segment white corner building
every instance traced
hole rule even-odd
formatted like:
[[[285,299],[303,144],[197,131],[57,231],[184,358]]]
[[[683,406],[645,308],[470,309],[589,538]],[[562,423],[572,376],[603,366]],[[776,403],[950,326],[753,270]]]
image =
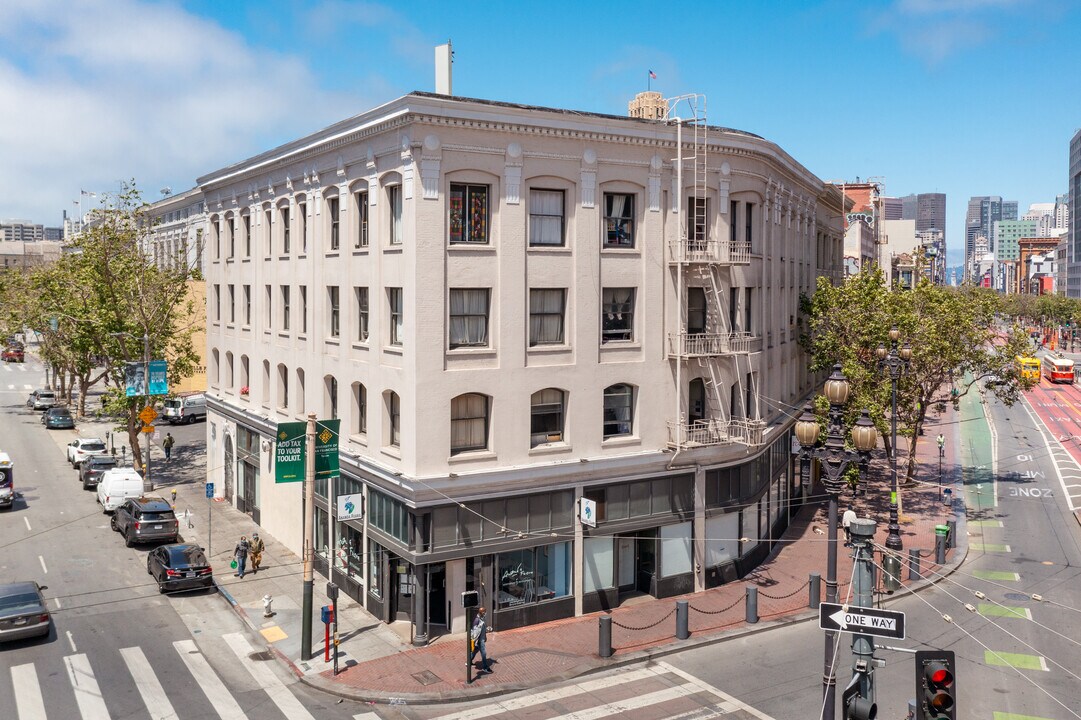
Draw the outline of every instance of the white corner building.
[[[701,96],[670,103],[651,92],[630,103],[635,117],[596,114],[415,92],[318,132],[197,179],[207,223],[208,471],[217,492],[297,553],[302,552],[302,483],[275,483],[273,452],[277,423],[339,417],[341,478],[336,487],[317,482],[315,565],[385,622],[412,621],[420,642],[434,626],[463,630],[462,592],[476,589],[498,630],[611,608],[635,593],[661,597],[697,591],[742,577],[765,558],[803,490],[791,462],[791,429],[798,407],[817,384],[799,344],[798,303],[821,276],[842,277],[842,196],[772,142],[746,132],[708,126]],[[353,518],[345,520],[338,496],[349,496]]]

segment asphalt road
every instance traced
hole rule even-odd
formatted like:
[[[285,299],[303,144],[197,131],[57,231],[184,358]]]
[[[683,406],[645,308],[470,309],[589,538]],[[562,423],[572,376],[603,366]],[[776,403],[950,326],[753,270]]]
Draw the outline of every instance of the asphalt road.
[[[907,639],[878,643],[912,649],[951,649],[957,654],[957,718],[996,720],[1068,719],[1081,716],[1081,631],[1081,584],[1077,578],[1081,561],[1081,531],[1066,507],[1049,448],[1023,404],[1008,408],[991,399],[996,463],[989,468],[993,433],[976,421],[960,421],[970,552],[960,570],[931,589],[886,603],[887,608],[906,612]],[[669,662],[729,692],[778,720],[804,720],[819,717],[824,635],[812,621],[793,628],[768,632],[671,657]],[[914,660],[910,654],[882,649],[875,654],[887,664],[874,672],[879,719],[900,720],[906,717],[908,700],[915,696]],[[842,687],[851,674],[850,636],[843,636],[837,680]],[[1032,593],[1043,595],[1043,603],[1031,600]],[[1065,390],[1081,397],[1076,387]]]
[[[82,490],[74,470],[65,461],[63,447],[78,431],[46,431],[37,414],[25,408],[26,386],[38,387],[44,379],[39,366],[31,360],[23,367],[0,370],[0,447],[13,457],[18,498],[13,510],[0,512],[0,579],[31,579],[49,587],[44,593],[54,617],[54,630],[47,639],[0,644],[0,718],[7,720],[60,720],[257,718],[261,720],[297,720],[351,718],[368,708],[344,703],[298,684],[277,662],[254,651],[260,646],[226,602],[212,590],[161,597],[146,573],[147,546],[128,549],[109,527],[109,517],[101,512],[92,492]],[[205,427],[179,428],[178,443],[197,442]]]

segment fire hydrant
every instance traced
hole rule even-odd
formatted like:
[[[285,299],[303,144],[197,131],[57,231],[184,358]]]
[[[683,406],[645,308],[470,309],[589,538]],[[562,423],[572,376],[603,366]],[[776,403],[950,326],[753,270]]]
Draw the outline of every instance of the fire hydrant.
[[[272,609],[272,597],[268,594],[262,598],[264,609],[264,613],[263,617],[268,618],[273,617],[275,613]]]

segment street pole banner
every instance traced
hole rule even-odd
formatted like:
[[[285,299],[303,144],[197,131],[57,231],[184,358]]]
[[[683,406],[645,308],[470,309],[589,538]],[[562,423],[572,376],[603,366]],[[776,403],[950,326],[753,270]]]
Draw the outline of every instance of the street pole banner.
[[[125,375],[126,397],[132,397],[141,396],[146,394],[145,376],[145,367],[143,363],[126,363],[125,368]]]
[[[153,360],[149,362],[149,395],[164,395],[168,394],[167,368],[167,361],[163,360]]]
[[[276,433],[275,454],[275,483],[303,482],[305,475],[306,422],[288,422],[278,424]]]
[[[339,441],[340,419],[316,421],[315,464],[315,478],[320,479],[335,479],[340,476],[339,455]]]

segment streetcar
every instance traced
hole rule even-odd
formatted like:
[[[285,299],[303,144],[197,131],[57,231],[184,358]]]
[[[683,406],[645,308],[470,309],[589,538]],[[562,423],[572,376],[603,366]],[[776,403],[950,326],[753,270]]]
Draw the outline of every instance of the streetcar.
[[[1043,357],[1042,364],[1043,374],[1051,383],[1068,383],[1072,384],[1074,380],[1074,361],[1058,355],[1049,354]]]
[[[1041,376],[1041,365],[1040,360],[1034,357],[1024,356],[1018,355],[1015,359],[1017,366],[1019,375],[1023,378],[1030,378],[1039,381]]]

